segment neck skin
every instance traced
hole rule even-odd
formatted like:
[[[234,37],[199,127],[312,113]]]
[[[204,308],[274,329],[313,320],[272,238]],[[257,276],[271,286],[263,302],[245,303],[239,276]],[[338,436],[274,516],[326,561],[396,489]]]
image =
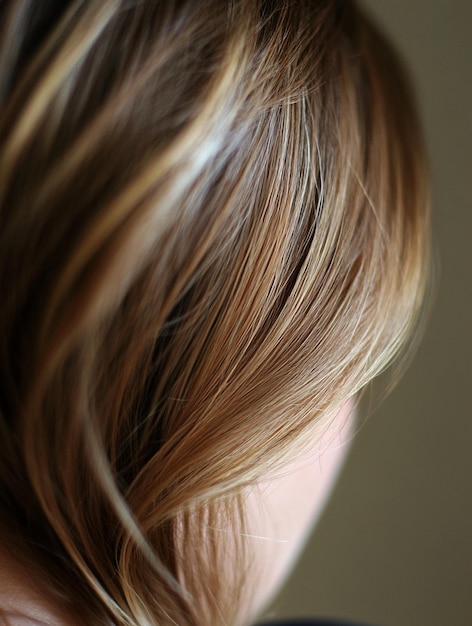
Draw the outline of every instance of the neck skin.
[[[334,487],[347,455],[354,433],[355,406],[353,400],[349,400],[321,431],[314,432],[311,452],[287,459],[286,470],[257,484],[250,492],[246,501],[249,527],[249,540],[252,540],[255,560],[261,567],[253,600],[254,607],[260,613],[273,599],[290,574],[310,535],[321,515]]]
[[[4,622],[8,626],[79,626],[79,622],[61,608],[59,604],[47,595],[36,581],[20,566],[11,557],[7,552],[0,548],[0,624]]]

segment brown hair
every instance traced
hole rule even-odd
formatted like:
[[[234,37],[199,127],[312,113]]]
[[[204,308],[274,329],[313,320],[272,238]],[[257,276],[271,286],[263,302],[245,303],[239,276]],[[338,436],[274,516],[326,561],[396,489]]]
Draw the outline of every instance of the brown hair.
[[[0,53],[0,267],[2,302],[0,310],[0,532],[16,559],[38,572],[51,594],[74,609],[87,624],[231,624],[240,620],[242,591],[249,561],[239,531],[245,523],[240,491],[274,466],[317,422],[362,388],[396,356],[417,322],[424,291],[428,258],[427,190],[422,142],[406,79],[392,48],[351,1],[192,0],[90,0],[30,2],[19,0],[2,3]],[[234,574],[214,570],[226,551],[234,562]],[[223,524],[236,532],[222,535],[214,530]]]

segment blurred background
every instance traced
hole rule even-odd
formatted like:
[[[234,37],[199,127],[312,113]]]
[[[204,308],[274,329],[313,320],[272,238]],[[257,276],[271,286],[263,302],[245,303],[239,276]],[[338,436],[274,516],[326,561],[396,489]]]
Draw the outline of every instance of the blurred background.
[[[380,626],[472,626],[472,232],[472,0],[364,0],[365,6],[400,49],[413,77],[430,152],[434,185],[433,222],[436,255],[438,259],[436,298],[424,341],[400,384],[360,430],[332,498],[298,566],[269,612],[272,617],[299,616],[335,617],[363,621]]]

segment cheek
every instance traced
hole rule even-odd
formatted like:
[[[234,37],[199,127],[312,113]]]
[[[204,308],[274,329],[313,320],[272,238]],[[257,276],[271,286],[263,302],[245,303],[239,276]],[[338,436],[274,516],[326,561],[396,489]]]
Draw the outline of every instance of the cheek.
[[[317,441],[316,450],[309,459],[306,455],[299,461],[291,464],[286,474],[260,483],[250,494],[247,501],[248,533],[254,536],[251,550],[260,583],[254,602],[255,610],[260,610],[271,598],[289,574],[325,504],[333,487],[347,453],[352,435],[353,414],[354,410],[352,401],[348,401]]]

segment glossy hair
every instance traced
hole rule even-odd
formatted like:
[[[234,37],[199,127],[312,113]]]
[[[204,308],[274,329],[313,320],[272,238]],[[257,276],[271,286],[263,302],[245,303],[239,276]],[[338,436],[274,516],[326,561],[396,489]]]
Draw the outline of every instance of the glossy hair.
[[[346,400],[361,389],[396,357],[417,323],[425,289],[428,263],[428,191],[423,146],[408,84],[394,51],[352,1],[309,0],[108,0],[42,1],[13,0],[2,3],[0,51],[0,440],[0,533],[11,554],[40,578],[46,590],[88,624],[209,626],[241,622],[251,559],[240,530],[244,528],[243,489],[274,468]]]

